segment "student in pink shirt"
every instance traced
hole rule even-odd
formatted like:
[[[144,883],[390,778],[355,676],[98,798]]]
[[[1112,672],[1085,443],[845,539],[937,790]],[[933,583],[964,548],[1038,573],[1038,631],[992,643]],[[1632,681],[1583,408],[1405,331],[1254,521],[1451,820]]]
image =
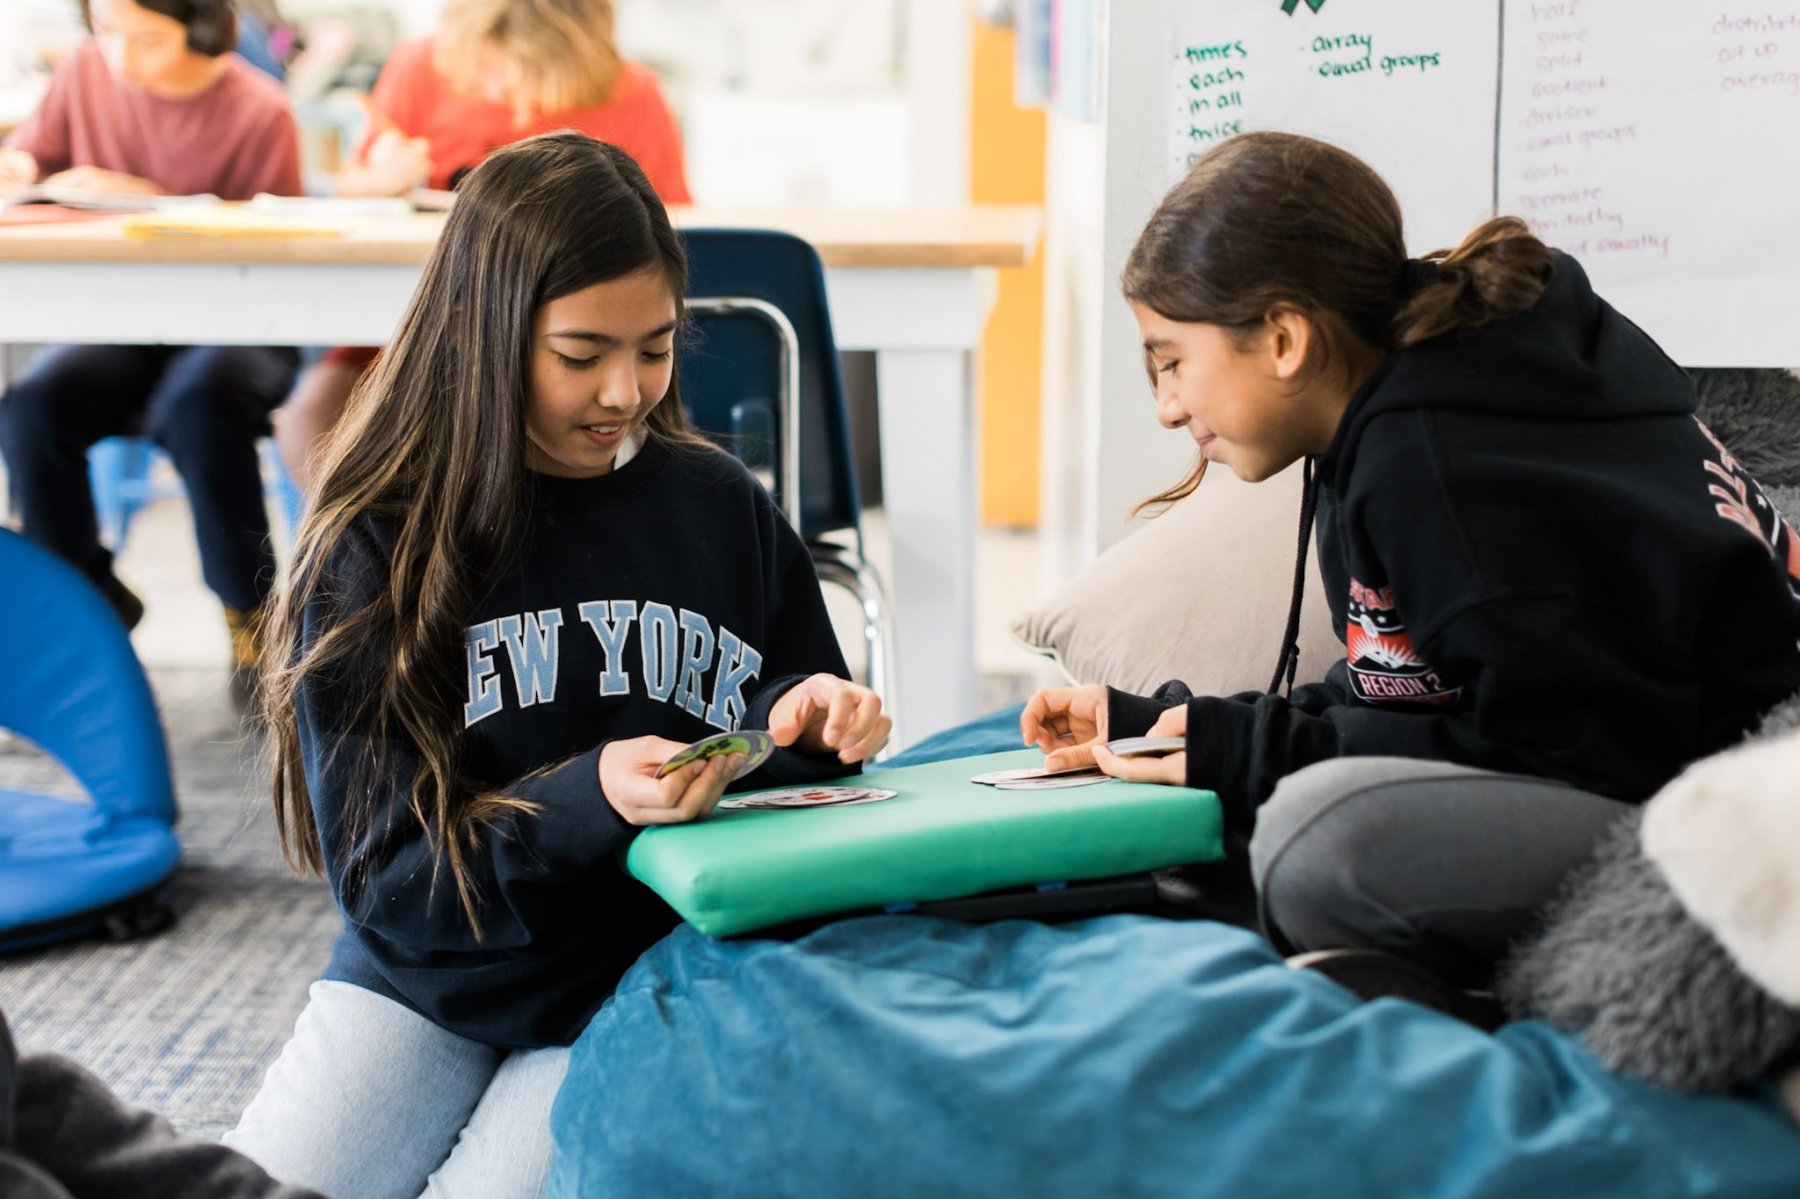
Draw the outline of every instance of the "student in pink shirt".
[[[184,479],[192,508],[205,580],[225,606],[237,666],[234,693],[254,676],[256,628],[275,575],[255,447],[292,380],[298,358],[291,347],[61,346],[47,350],[0,400],[0,441],[25,534],[80,567],[107,596],[129,627],[142,616],[143,604],[113,573],[111,554],[99,544],[86,458],[87,448],[103,437],[146,434],[167,452]],[[59,67],[39,108],[14,131],[0,151],[0,187],[42,182],[115,194],[215,194],[226,200],[246,200],[260,192],[297,196],[301,187],[296,130],[281,87],[231,52],[237,27],[233,0],[85,0],[93,36]],[[149,297],[146,302],[178,302],[180,297]]]

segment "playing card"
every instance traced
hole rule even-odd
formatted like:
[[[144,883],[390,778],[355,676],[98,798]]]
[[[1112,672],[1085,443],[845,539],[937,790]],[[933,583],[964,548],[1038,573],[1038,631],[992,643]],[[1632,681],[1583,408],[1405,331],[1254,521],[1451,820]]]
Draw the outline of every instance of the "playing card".
[[[837,806],[848,806],[877,802],[895,797],[898,792],[873,788],[830,786],[774,790],[723,798],[717,806],[722,809],[768,809]]]
[[[1097,767],[1089,765],[1069,768],[1061,771],[1052,772],[1039,768],[1018,769],[988,772],[972,776],[971,781],[978,784],[994,786],[1012,782],[1057,778],[1091,777],[1097,779],[1106,777]]]
[[[1157,756],[1186,750],[1186,739],[1181,736],[1145,736],[1120,739],[1106,743],[1106,748],[1117,756],[1126,757],[1140,755]]]
[[[994,784],[996,790],[1017,791],[1056,789],[1093,785],[1109,781],[1109,776],[1097,771],[1092,773],[1045,775],[1034,778],[1015,779]]]
[[[744,730],[713,735],[699,740],[678,751],[662,763],[654,777],[663,778],[692,761],[736,753],[745,754],[745,761],[732,777],[732,781],[743,777],[763,764],[774,751],[775,744],[771,734],[760,730]]]

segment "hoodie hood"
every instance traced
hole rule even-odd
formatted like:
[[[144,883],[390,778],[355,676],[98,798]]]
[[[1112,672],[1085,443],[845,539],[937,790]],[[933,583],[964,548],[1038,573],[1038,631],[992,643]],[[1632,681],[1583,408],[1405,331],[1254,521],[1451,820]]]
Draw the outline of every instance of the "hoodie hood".
[[[1363,426],[1378,416],[1406,409],[1439,409],[1544,421],[1587,421],[1694,413],[1696,400],[1690,378],[1641,330],[1595,293],[1584,270],[1573,258],[1558,252],[1546,290],[1536,303],[1521,313],[1475,328],[1455,331],[1389,355],[1353,397],[1327,459],[1336,459],[1355,442]],[[1436,275],[1436,264],[1417,262],[1407,272],[1422,285]]]

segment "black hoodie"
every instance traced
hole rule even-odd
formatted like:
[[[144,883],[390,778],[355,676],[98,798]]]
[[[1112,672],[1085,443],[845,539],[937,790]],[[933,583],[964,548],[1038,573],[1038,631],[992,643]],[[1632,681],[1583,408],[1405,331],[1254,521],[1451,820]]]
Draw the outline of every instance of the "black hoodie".
[[[1800,689],[1800,542],[1736,459],[1696,420],[1691,382],[1643,332],[1596,296],[1578,263],[1559,254],[1547,291],[1527,312],[1392,353],[1352,398],[1330,447],[1316,464],[1317,547],[1334,626],[1347,651],[1322,682],[1279,694],[1192,698],[1188,713],[1188,784],[1220,792],[1231,823],[1246,829],[1281,777],[1329,757],[1383,755],[1439,760],[1566,781],[1591,792],[1631,801],[1645,800],[1686,764],[1736,741],[1769,708]],[[1110,735],[1140,733],[1157,716],[1157,703],[1113,693]]]

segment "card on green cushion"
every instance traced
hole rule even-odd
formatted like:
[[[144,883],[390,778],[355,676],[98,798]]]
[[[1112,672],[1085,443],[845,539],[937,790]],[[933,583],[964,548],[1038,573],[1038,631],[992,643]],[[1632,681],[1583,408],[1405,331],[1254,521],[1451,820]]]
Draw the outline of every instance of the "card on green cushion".
[[[902,903],[948,899],[1036,883],[1109,877],[1222,857],[1222,810],[1213,792],[1118,781],[1057,790],[1003,791],[969,781],[978,772],[1040,766],[1042,754],[1026,749],[891,770],[871,770],[842,782],[899,792],[892,800],[854,806],[721,811],[698,823],[645,830],[633,841],[626,867],[703,933],[723,937],[800,919]]]

